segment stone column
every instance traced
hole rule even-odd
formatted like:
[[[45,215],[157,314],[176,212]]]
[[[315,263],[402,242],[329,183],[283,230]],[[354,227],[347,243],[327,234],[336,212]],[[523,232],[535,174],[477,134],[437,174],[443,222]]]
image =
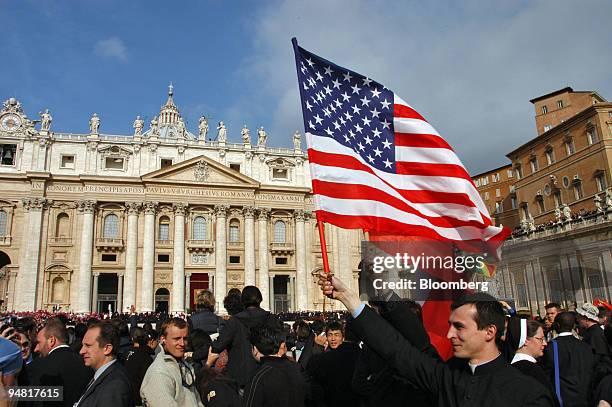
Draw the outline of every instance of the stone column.
[[[185,277],[185,300],[184,298],[185,304],[185,308],[190,308],[191,304],[190,303],[190,291],[191,293],[190,287],[190,283],[191,273],[187,273]]]
[[[37,197],[23,199],[22,203],[25,211],[24,233],[24,237],[19,261],[20,265],[16,283],[16,291],[21,299],[14,306],[17,311],[36,311],[36,307],[40,254],[40,249],[42,226],[42,219],[43,211],[49,203],[45,198]]]
[[[297,307],[298,310],[306,310],[308,307],[308,284],[306,268],[306,254],[305,231],[305,219],[307,215],[305,211],[301,210],[296,210],[294,213],[296,239],[295,237],[296,251],[296,271],[297,283],[296,287]]]
[[[118,274],[118,283],[117,298],[116,311],[120,313],[123,312],[123,293],[124,275],[122,274]]]
[[[268,264],[268,253],[269,253],[267,228],[268,228],[269,208],[259,208],[258,217],[259,241],[259,288],[261,292],[263,300],[261,307],[265,309],[270,309],[269,298],[269,288],[268,273],[269,269]]]
[[[255,245],[254,218],[254,208],[251,206],[244,206],[243,211],[245,222],[244,234],[245,252],[245,286],[252,285],[256,285]]]
[[[269,303],[270,305],[269,310],[272,312],[278,312],[275,310],[274,291],[274,277],[273,275],[269,275]]]
[[[172,301],[171,312],[185,312],[185,304],[184,300],[185,294],[185,240],[184,238],[186,205],[182,203],[178,203],[173,205],[174,211],[174,228],[173,251],[173,272]]]
[[[290,303],[291,307],[290,312],[294,312],[298,309],[296,309],[295,288],[295,276],[290,276],[289,279],[289,285],[288,292],[290,296]]]
[[[91,296],[92,292],[91,281],[93,248],[94,230],[94,215],[96,202],[92,200],[87,200],[78,202],[78,209],[82,214],[82,229],[79,265],[77,303],[75,311],[78,313],[84,313],[91,312]],[[97,286],[94,292],[97,297]]]
[[[140,312],[150,312],[154,311],[153,297],[154,277],[155,231],[155,216],[158,204],[157,202],[144,202],[145,219],[144,232],[143,253],[141,287],[140,286],[141,296]]]
[[[94,273],[93,276],[93,290],[91,309],[92,312],[98,312],[98,282],[100,273]],[[102,310],[103,313],[106,310]]]
[[[136,302],[137,272],[138,234],[138,222],[139,212],[142,206],[142,204],[138,202],[126,202],[126,209],[128,216],[126,251],[124,287],[122,304],[124,304],[128,307],[135,306]]]
[[[226,312],[223,305],[223,300],[227,292],[227,248],[226,227],[227,214],[229,209],[229,205],[215,205],[214,209],[216,216],[216,229],[215,252],[215,296],[217,304],[217,310],[224,315]]]

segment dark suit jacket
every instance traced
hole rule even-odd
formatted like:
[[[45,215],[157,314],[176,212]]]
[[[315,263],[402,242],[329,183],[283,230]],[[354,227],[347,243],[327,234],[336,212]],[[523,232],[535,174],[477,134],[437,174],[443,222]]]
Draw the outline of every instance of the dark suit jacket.
[[[561,387],[561,395],[565,407],[572,407],[587,406],[594,364],[594,354],[591,346],[572,336],[562,336],[555,339],[558,344],[559,372]],[[545,370],[550,378],[554,387],[554,358],[553,345],[551,342],[545,349],[543,361]]]
[[[29,385],[34,386],[63,386],[63,402],[45,402],[44,406],[61,406],[72,407],[74,403],[78,400],[80,396],[93,376],[93,370],[85,366],[82,357],[76,353],[69,347],[54,349],[47,357],[41,357],[34,359],[28,367],[27,371],[29,376]],[[42,402],[34,402],[33,405],[42,405]]]
[[[124,368],[117,360],[109,367],[88,387],[80,401],[78,407],[130,407],[134,406],[130,381]]]

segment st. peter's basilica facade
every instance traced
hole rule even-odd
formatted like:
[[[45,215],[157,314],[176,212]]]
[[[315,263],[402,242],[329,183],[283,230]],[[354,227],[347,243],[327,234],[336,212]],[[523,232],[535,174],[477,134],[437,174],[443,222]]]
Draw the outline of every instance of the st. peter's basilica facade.
[[[6,100],[0,111],[0,290],[3,310],[61,309],[78,312],[128,310],[132,305],[139,311],[166,310],[180,312],[192,307],[198,291],[208,288],[215,292],[220,311],[223,297],[229,288],[255,284],[262,290],[265,308],[276,311],[321,309],[323,299],[315,284],[314,276],[321,267],[321,248],[314,218],[307,158],[298,132],[293,135],[293,149],[266,147],[267,135],[262,127],[252,132],[244,126],[236,143],[228,141],[228,131],[222,123],[210,130],[206,118],[201,117],[196,135],[187,130],[169,87],[167,102],[149,124],[137,116],[131,135],[111,135],[100,133],[101,119],[96,113],[90,119],[89,134],[56,133],[51,113],[46,109],[35,123],[27,117],[20,102],[13,98]],[[327,246],[332,268],[346,281],[356,282],[360,233],[326,226]]]

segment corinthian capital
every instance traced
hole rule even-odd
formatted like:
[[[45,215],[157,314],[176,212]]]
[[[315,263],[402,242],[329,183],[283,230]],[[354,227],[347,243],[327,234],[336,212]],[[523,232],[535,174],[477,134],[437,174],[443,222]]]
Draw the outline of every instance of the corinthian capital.
[[[94,213],[96,208],[96,201],[94,200],[82,200],[84,201],[80,201],[77,203],[78,207],[78,211],[84,213]]]
[[[31,197],[27,198],[24,198],[22,201],[23,206],[26,211],[34,210],[35,211],[40,211],[46,208],[51,202],[45,198],[39,197]]]
[[[224,204],[214,205],[214,211],[217,217],[226,217],[229,209],[229,206]]]
[[[147,201],[143,203],[143,206],[145,214],[155,214],[158,206],[158,202],[151,201]]]
[[[126,202],[125,204],[126,212],[130,215],[138,215],[142,207],[142,203],[138,202]]]
[[[255,208],[252,206],[244,206],[242,209],[243,214],[245,218],[254,218],[255,214]]]
[[[176,216],[177,215],[185,216],[186,211],[188,206],[188,204],[182,203],[176,203],[173,205],[173,209]]]
[[[261,207],[263,208],[257,208],[258,221],[259,220],[267,220],[269,217],[270,213],[270,209],[269,208],[265,208]]]
[[[300,222],[304,222],[307,218],[308,214],[305,210],[300,209],[296,209],[293,214],[294,217],[296,221]]]

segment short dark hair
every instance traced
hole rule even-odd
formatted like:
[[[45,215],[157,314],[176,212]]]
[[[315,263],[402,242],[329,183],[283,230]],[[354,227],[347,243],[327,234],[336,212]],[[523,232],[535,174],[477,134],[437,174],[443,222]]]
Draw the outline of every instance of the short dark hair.
[[[177,327],[179,329],[183,329],[187,327],[188,327],[187,322],[183,319],[178,317],[174,317],[168,319],[163,322],[160,328],[160,336],[166,336],[168,327],[173,326]]]
[[[47,320],[43,328],[45,338],[54,337],[62,344],[68,344],[68,333],[65,324],[58,318],[54,317]]]
[[[339,321],[331,321],[326,325],[325,330],[326,336],[329,331],[340,331],[344,337],[345,332],[343,324]]]
[[[476,309],[474,317],[478,330],[483,330],[492,325],[497,328],[496,341],[500,345],[502,335],[504,334],[505,320],[505,312],[503,306],[492,296],[488,294],[479,292],[464,295],[451,304],[451,310],[454,310],[464,305],[474,305]]]
[[[143,347],[143,348],[148,345],[149,337],[144,329],[144,328],[139,327],[135,327],[133,330],[131,338],[133,343],[138,343],[139,347]]]
[[[242,291],[241,296],[241,300],[242,304],[245,308],[251,306],[259,306],[263,299],[262,295],[259,289],[255,286],[246,286]]]
[[[561,305],[557,303],[553,302],[552,302],[545,305],[545,309],[556,308],[559,310],[561,310]]]
[[[249,338],[252,345],[256,347],[258,351],[267,356],[276,354],[279,351],[281,344],[286,342],[286,337],[283,331],[281,323],[277,324],[267,324],[251,328]]]
[[[576,320],[576,313],[567,311],[566,312],[562,312],[556,315],[554,322],[555,329],[558,333],[565,332],[571,332],[575,328]]]
[[[540,328],[544,329],[544,325],[538,321],[528,319],[527,322],[527,329],[526,336],[530,338],[535,336],[538,329]]]
[[[98,343],[100,348],[110,344],[112,347],[111,355],[116,357],[119,351],[120,342],[119,335],[119,331],[115,324],[110,321],[106,320],[99,322],[95,323],[89,326],[88,330],[99,328],[99,334],[97,338]]]
[[[210,337],[204,330],[200,329],[195,329],[189,333],[187,348],[188,348],[188,351],[194,351],[200,349],[206,349],[210,347],[212,343],[212,341]]]

